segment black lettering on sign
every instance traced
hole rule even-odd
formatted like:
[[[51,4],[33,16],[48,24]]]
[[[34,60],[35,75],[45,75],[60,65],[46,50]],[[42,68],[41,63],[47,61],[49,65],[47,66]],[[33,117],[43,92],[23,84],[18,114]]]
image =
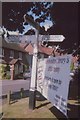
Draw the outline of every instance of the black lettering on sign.
[[[54,72],[58,72],[59,74],[60,68],[58,67],[54,67]]]
[[[64,103],[66,101],[63,97],[62,100]]]
[[[60,79],[59,81],[59,85],[61,85],[62,81]]]
[[[56,95],[56,98],[60,99],[60,96]]]
[[[49,88],[54,90],[57,91],[58,87],[54,85],[49,84],[48,86]]]
[[[69,63],[69,58],[67,58],[66,63]]]
[[[52,71],[52,66],[49,66],[48,71]]]
[[[64,104],[66,103],[61,102],[61,106],[63,106],[64,108],[68,107]]]

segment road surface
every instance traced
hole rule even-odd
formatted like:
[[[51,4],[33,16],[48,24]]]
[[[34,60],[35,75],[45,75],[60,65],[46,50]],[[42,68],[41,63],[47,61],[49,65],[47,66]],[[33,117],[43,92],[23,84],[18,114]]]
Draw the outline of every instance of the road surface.
[[[30,79],[25,80],[21,79],[22,80],[0,80],[0,96],[5,95],[9,92],[8,91],[12,90],[10,91],[14,92],[20,91],[21,88],[24,88],[24,90],[29,90],[30,84]]]

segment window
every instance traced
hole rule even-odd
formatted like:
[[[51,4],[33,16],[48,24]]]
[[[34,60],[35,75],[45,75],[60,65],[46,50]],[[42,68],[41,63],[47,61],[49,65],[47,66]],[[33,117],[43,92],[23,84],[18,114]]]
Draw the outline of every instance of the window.
[[[0,48],[0,57],[4,57],[4,49],[2,48]]]
[[[2,48],[0,48],[0,57],[2,57]]]
[[[2,55],[4,58],[4,49],[2,47]]]
[[[19,52],[19,59],[23,60],[22,59],[22,54],[23,53]]]
[[[14,58],[14,51],[12,49],[10,52],[10,58]]]
[[[19,67],[19,73],[23,73],[23,64],[20,64]]]

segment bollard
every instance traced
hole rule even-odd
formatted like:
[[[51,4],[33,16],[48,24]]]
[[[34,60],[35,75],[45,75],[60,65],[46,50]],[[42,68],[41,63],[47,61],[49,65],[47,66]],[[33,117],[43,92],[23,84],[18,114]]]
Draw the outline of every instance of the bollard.
[[[22,88],[21,87],[20,93],[20,97],[23,98],[23,93],[24,89]]]
[[[9,91],[7,95],[7,102],[9,106],[10,102],[10,100],[11,96],[10,98],[11,94],[11,91]]]

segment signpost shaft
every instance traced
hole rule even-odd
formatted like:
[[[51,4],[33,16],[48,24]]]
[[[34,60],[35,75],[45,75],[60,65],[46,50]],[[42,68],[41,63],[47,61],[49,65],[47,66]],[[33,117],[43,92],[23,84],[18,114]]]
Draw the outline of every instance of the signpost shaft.
[[[37,62],[38,48],[38,36],[39,34],[37,29],[36,32],[36,43],[34,45],[33,57],[32,68],[31,82],[30,90],[29,99],[29,107],[30,109],[34,109],[36,105],[36,93],[37,79]]]
[[[31,80],[30,90],[29,101],[29,107],[30,109],[34,109],[35,108],[36,98],[36,92],[37,78],[37,62],[38,48],[38,41],[39,31],[40,27],[38,23],[37,23],[27,14],[25,14],[24,17],[24,22],[26,22],[33,26],[35,28],[36,42],[34,43],[34,47],[33,56],[32,67]]]

